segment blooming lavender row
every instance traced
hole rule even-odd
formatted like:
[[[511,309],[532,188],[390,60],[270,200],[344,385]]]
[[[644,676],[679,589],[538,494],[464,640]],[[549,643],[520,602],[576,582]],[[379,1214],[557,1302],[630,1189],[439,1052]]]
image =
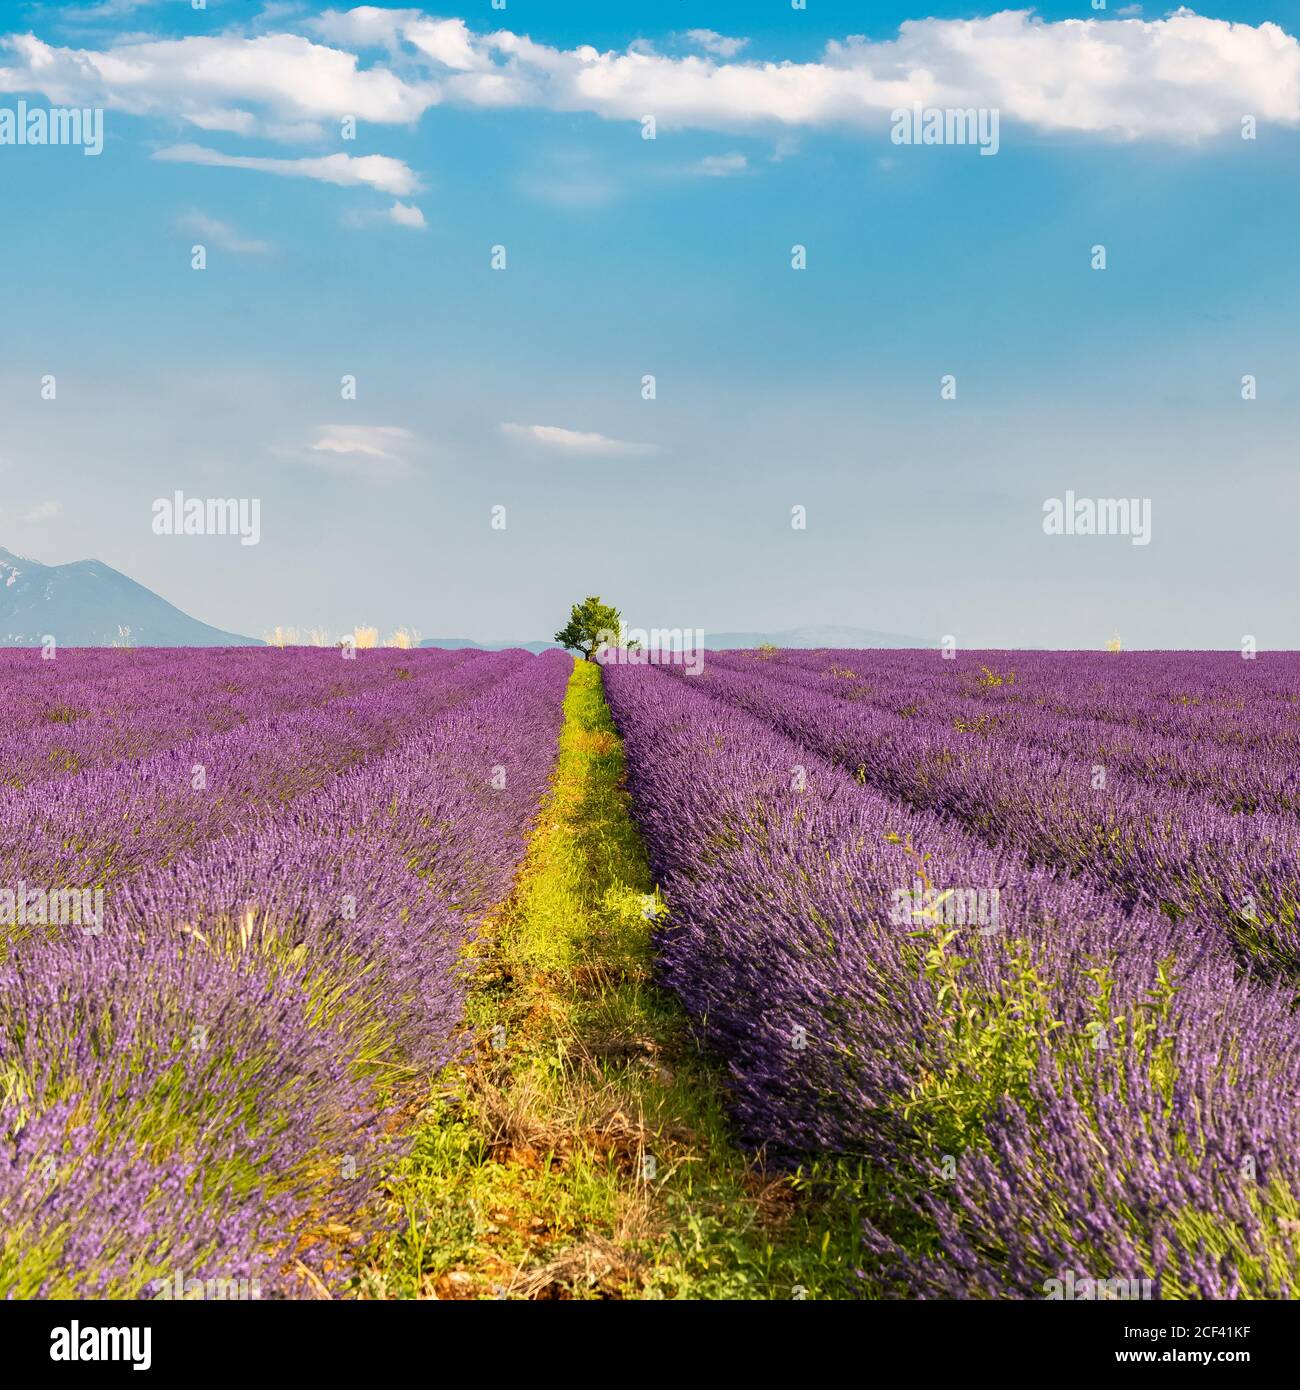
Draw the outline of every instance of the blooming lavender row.
[[[383,1117],[366,1079],[352,1063],[344,1039],[315,1024],[303,1004],[309,984],[305,962],[280,967],[253,954],[225,959],[167,932],[45,941],[0,967],[0,1054],[6,1073],[0,1100],[0,1297],[151,1297],[155,1280],[188,1277],[256,1282],[267,1290],[295,1288],[292,1237],[307,1211],[318,1210],[323,1223],[346,1215],[346,1192],[335,1179],[355,1165],[364,1187],[372,1168]]]
[[[1290,714],[1284,727],[1257,727],[1229,740],[1221,720],[1217,738],[1202,738],[1194,731],[1184,733],[1176,710],[1167,711],[1160,725],[1122,719],[1142,702],[1139,691],[1110,698],[1107,719],[1066,714],[996,683],[1007,679],[986,664],[974,681],[944,676],[946,664],[934,653],[909,653],[909,665],[894,661],[882,670],[867,652],[841,652],[809,660],[766,661],[757,669],[752,657],[714,656],[713,665],[737,671],[761,670],[763,677],[908,718],[949,727],[969,742],[1016,742],[1087,763],[1091,769],[1184,791],[1234,812],[1262,809],[1293,815],[1300,812],[1300,708]],[[1243,691],[1236,702],[1255,712]]]
[[[899,715],[837,699],[805,686],[711,663],[698,684],[711,695],[742,708],[880,790],[915,807],[949,815],[993,843],[1010,845],[1031,860],[1082,876],[1109,892],[1123,906],[1138,904],[1191,921],[1232,941],[1260,968],[1294,975],[1300,968],[1300,829],[1293,816],[1268,813],[1233,814],[1178,790],[1115,775],[1099,783],[1090,764],[1019,743],[972,743],[946,723]]]
[[[285,802],[325,784],[335,774],[380,752],[436,712],[477,695],[530,660],[525,652],[492,654],[448,671],[441,662],[408,662],[409,678],[392,677],[373,688],[316,707],[264,718],[222,734],[200,736],[135,763],[89,769],[77,775],[28,787],[7,797],[0,812],[0,882],[105,885],[142,866],[163,863],[239,825],[257,805]]]
[[[0,667],[6,692],[17,718],[37,715],[43,703],[42,697],[54,687],[74,689],[84,698],[95,699],[125,685],[138,685],[141,673],[154,669],[178,669],[178,650],[158,648],[123,649],[101,648],[59,650],[54,660],[42,658],[40,648],[6,648],[0,651]],[[231,649],[209,649],[210,655],[224,658],[237,651],[246,653],[247,648]],[[75,658],[72,666],[60,672],[57,662],[70,653]]]
[[[850,698],[874,697],[885,707],[927,715],[947,709],[954,697],[965,697],[1001,714],[1025,708],[1042,711],[1064,721],[1076,720],[1161,734],[1193,743],[1293,753],[1300,747],[1300,655],[1288,652],[1262,653],[1249,662],[1236,653],[1206,652],[1066,653],[979,651],[956,653],[946,660],[939,651],[830,650],[757,654],[766,675],[819,675]],[[755,652],[727,654],[722,658],[754,664]]]
[[[1050,1280],[1071,1277],[1148,1279],[1155,1297],[1287,1296],[1300,1273],[1294,1218],[1300,1183],[1300,1051],[1285,991],[1239,979],[1224,940],[1135,905],[1127,909],[1076,880],[1032,867],[945,819],[904,807],[752,716],[706,693],[703,682],[631,665],[605,669],[606,692],[627,752],[632,806],[670,910],[657,936],[663,973],[728,1069],[735,1118],[747,1142],[790,1157],[830,1153],[868,1160],[866,1241],[872,1276],[911,1296],[1043,1297]]]
[[[395,1153],[385,1109],[449,1056],[462,1002],[458,955],[477,918],[506,892],[553,763],[569,660],[553,654],[485,657],[497,679],[437,703],[431,689],[401,706],[405,721],[391,747],[278,805],[263,799],[222,835],[137,868],[115,886],[103,933],[34,934],[17,941],[0,978],[0,1296],[149,1296],[155,1280],[186,1278],[257,1281],[264,1293],[298,1293],[302,1278],[337,1278],[341,1251],[321,1234],[357,1225]]]
[[[6,694],[8,731],[27,732],[43,727],[53,712],[63,711],[92,718],[151,716],[160,704],[166,705],[179,683],[198,696],[226,684],[241,685],[254,670],[269,676],[269,670],[252,665],[264,654],[253,648],[208,649],[200,669],[183,649],[60,649],[48,660],[39,648],[0,649],[0,674]]]
[[[524,831],[541,799],[553,765],[568,659],[553,654],[524,666],[476,698],[441,714],[390,751],[281,808],[263,810],[233,833],[161,867],[149,867],[129,877],[112,896],[109,921],[123,929],[173,928],[206,936],[242,933],[245,949],[297,950],[305,946],[315,969],[330,961],[369,1001],[362,1011],[410,1058],[430,1067],[442,1059],[449,1031],[445,1007],[460,1004],[451,968],[467,927],[505,895],[524,848]],[[366,973],[356,965],[377,952],[384,964]]]
[[[45,666],[50,677],[21,692],[6,690],[10,716],[0,737],[0,782],[15,786],[117,762],[137,761],[189,739],[228,731],[252,722],[361,693],[411,673],[413,667],[454,670],[473,652],[406,653],[394,650],[367,651],[366,660],[340,660],[338,652],[230,649],[201,664],[181,657],[140,663],[119,661],[115,679],[104,673],[98,652],[77,650],[61,654],[55,662],[41,662],[38,653],[23,652],[27,665]],[[0,660],[0,679],[13,670],[13,662]]]

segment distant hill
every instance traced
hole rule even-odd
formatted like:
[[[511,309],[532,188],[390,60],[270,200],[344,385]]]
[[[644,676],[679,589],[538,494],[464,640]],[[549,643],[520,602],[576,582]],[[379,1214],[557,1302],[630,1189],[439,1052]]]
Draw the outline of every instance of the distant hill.
[[[226,632],[194,619],[143,586],[104,563],[93,559],[52,566],[26,559],[0,548],[0,646],[37,646],[48,633],[62,646],[107,646],[124,641],[130,645],[194,647],[264,645],[260,640]],[[705,632],[705,646],[714,650],[752,648],[764,644],[790,648],[933,648],[936,640],[834,624],[765,632]],[[486,651],[520,649],[538,653],[556,648],[556,642],[544,640],[480,642],[464,637],[424,638],[419,645],[425,648],[473,648]]]
[[[553,641],[510,641],[487,643],[482,643],[466,638],[428,638],[420,641],[420,647],[450,649],[467,647],[488,651],[500,651],[514,649],[523,649],[534,653],[538,653],[555,648],[557,644]]]
[[[0,646],[38,646],[46,635],[52,635],[59,646],[108,646],[124,641],[134,646],[166,646],[189,647],[263,645],[256,639],[224,632],[188,616],[153,592],[104,563],[93,559],[52,566],[21,558],[0,547]]]
[[[937,648],[937,639],[928,639],[853,627],[832,625],[807,627],[771,632],[705,632],[705,648],[717,650],[752,648],[765,644],[789,648]],[[419,644],[424,647],[453,648],[466,647],[495,651],[516,648],[539,652],[554,648],[557,643],[533,641],[482,643],[466,638],[429,638]]]
[[[936,640],[847,626],[828,625],[803,627],[771,632],[705,632],[705,647],[720,650],[755,647],[765,644],[789,648],[933,648],[939,646]]]

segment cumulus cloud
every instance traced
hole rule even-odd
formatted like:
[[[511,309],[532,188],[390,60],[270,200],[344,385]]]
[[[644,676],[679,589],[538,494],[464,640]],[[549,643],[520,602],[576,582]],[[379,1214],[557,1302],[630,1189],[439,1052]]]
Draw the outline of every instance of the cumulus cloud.
[[[516,441],[539,445],[551,450],[590,455],[642,455],[656,452],[654,445],[617,440],[595,432],[579,431],[551,425],[504,423],[499,428],[504,435]]]
[[[1124,137],[1193,140],[1236,128],[1243,114],[1292,125],[1300,123],[1300,42],[1274,23],[1233,23],[1181,10],[1161,18],[1043,20],[1024,8],[973,19],[905,20],[894,39],[851,37],[829,43],[816,61],[747,61],[714,31],[696,31],[700,53],[666,57],[640,41],[621,51],[552,47],[508,30],[476,33],[461,19],[433,19],[418,10],[364,6],[298,22],[316,37],[286,32],[127,42],[101,51],[50,46],[29,33],[3,39],[12,61],[0,69],[0,91],[39,91],[55,103],[181,117],[205,128],[291,139],[347,114],[374,124],[410,123],[438,102],[475,107],[531,107],[632,120],[654,112],[660,127],[767,131],[836,125],[881,130],[893,109],[910,106],[997,107],[1004,118],[1044,130]]]
[[[257,256],[268,254],[272,249],[271,244],[265,241],[245,237],[229,224],[198,211],[193,211],[177,219],[177,226],[181,230],[202,238],[205,245],[210,244],[233,254]]]
[[[262,113],[251,122],[254,129],[271,131],[277,123],[307,123],[316,130],[321,122],[351,115],[362,121],[383,124],[413,123],[438,96],[432,88],[406,81],[384,67],[360,68],[358,55],[287,32],[247,36],[229,34],[129,41],[101,50],[53,46],[30,34],[12,34],[0,41],[12,57],[10,65],[0,65],[0,92],[40,92],[55,104],[104,107],[134,114],[179,117],[208,129],[248,125],[249,106]]]
[[[259,171],[284,176],[303,177],[341,186],[366,185],[396,196],[408,195],[419,188],[419,180],[412,170],[400,160],[380,155],[352,156],[341,154],[291,159],[251,156],[232,156],[201,146],[188,144],[164,148],[153,155],[156,160]]]
[[[402,27],[402,37],[431,61],[448,69],[465,72],[481,71],[491,66],[492,58],[478,36],[471,33],[464,21],[456,19],[445,20],[421,18]]]
[[[707,52],[722,58],[732,58],[739,54],[749,43],[748,38],[727,37],[709,29],[693,29],[686,32],[684,37],[695,46]]]
[[[365,5],[342,11],[332,10],[306,22],[304,28],[331,43],[357,48],[394,47],[402,31],[424,19],[423,13],[417,9],[390,9]]]
[[[409,454],[416,437],[406,428],[394,426],[323,425],[316,428],[316,438],[307,451],[304,461],[329,471],[379,481],[393,481],[408,476],[411,470]]]
[[[903,22],[895,39],[877,41],[855,36],[828,43],[819,60],[807,62],[733,61],[715,51],[681,57],[662,56],[643,43],[604,53],[589,45],[559,50],[506,30],[476,34],[461,20],[412,19],[413,11],[366,11],[366,24],[397,51],[415,50],[427,61],[435,99],[471,106],[531,106],[633,120],[653,111],[660,125],[729,130],[845,125],[881,129],[894,109],[914,105],[998,108],[1004,117],[1046,130],[1190,140],[1236,128],[1243,112],[1289,124],[1300,124],[1300,42],[1276,25],[1231,23],[1181,10],[1161,19],[1084,19],[1049,22],[1024,8],[968,20],[920,19]]]

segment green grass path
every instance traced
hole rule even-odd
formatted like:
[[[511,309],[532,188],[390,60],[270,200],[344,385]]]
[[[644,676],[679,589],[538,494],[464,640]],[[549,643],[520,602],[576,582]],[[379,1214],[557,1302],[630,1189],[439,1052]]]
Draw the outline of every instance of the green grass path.
[[[532,839],[515,892],[476,948],[468,1018],[477,1041],[469,1059],[449,1070],[421,1119],[414,1148],[392,1188],[390,1217],[397,1231],[368,1252],[358,1290],[362,1297],[513,1298],[839,1298],[860,1296],[858,1218],[843,1172],[818,1181],[765,1172],[733,1145],[724,1115],[718,1074],[697,1054],[686,1018],[673,998],[653,986],[649,937],[657,902],[642,844],[629,817],[622,749],[603,696],[598,665],[577,662],[568,691],[555,780]]]

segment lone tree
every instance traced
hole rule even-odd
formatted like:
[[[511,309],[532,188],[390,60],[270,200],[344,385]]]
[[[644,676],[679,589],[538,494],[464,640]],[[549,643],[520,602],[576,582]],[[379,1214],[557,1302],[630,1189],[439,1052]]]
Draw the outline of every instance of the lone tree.
[[[621,626],[621,614],[616,608],[602,602],[598,596],[588,596],[582,603],[573,605],[568,623],[555,636],[555,640],[565,648],[582,652],[585,660],[592,661],[595,650],[603,643],[612,646],[617,644]]]

